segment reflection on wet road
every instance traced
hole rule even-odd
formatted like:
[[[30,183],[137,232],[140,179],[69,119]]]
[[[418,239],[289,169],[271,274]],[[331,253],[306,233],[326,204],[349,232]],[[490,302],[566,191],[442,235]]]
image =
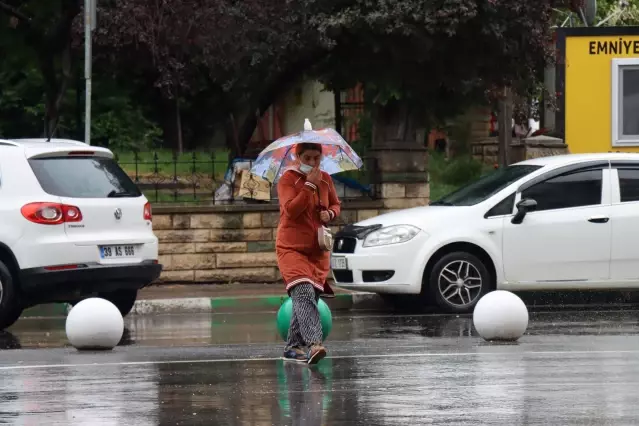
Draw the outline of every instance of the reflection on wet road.
[[[486,345],[474,333],[470,317],[440,316],[344,316],[335,318],[334,329],[327,343],[331,355],[314,368],[279,361],[281,347],[272,315],[178,316],[131,318],[127,323],[127,332],[120,346],[111,352],[81,353],[65,346],[63,320],[21,320],[11,332],[0,334],[0,408],[0,424],[31,425],[395,425],[419,424],[502,425],[639,424],[639,336],[639,311],[609,312],[533,314],[528,334],[516,345]]]

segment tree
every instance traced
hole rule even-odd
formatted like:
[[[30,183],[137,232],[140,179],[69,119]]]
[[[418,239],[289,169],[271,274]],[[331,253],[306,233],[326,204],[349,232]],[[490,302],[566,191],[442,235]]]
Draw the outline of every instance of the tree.
[[[633,26],[639,24],[639,5],[635,2],[628,0],[565,0],[558,2],[557,7],[554,11],[554,22],[557,27],[565,27],[584,26],[585,13],[582,15],[588,2],[596,2],[596,13],[594,16],[594,25],[617,26]]]
[[[25,47],[37,62],[42,77],[45,97],[45,136],[52,136],[59,122],[60,112],[66,91],[72,77],[72,41],[71,37],[73,21],[80,11],[80,4],[78,0],[38,1],[14,1],[0,1],[0,25],[3,31],[12,42]],[[18,52],[17,45],[13,45],[12,53]]]
[[[446,0],[438,1],[406,0],[391,2],[384,0],[335,1],[332,10],[314,14],[312,20],[330,52],[317,69],[317,75],[333,89],[351,87],[357,82],[362,82],[374,104],[373,143],[392,141],[415,141],[416,131],[428,118],[439,120],[450,117],[472,104],[502,93],[504,87],[510,87],[517,93],[524,93],[535,85],[538,75],[550,59],[550,31],[552,2],[545,0]]]
[[[195,103],[204,110],[215,108],[210,114],[225,117],[232,155],[242,155],[256,127],[258,117],[317,60],[318,39],[314,29],[306,24],[306,2],[281,0],[268,1],[248,0],[239,2],[230,0],[190,0],[179,2],[167,0],[114,0],[98,5],[99,25],[95,35],[97,63],[109,64],[115,72],[144,76],[164,101],[175,106],[175,120],[178,134],[180,121],[179,106],[180,100]]]

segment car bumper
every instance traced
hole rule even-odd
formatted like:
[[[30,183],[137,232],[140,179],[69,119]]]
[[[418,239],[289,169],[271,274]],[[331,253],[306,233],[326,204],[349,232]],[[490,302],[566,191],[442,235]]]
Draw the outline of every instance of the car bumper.
[[[423,273],[423,261],[421,254],[428,238],[427,234],[421,232],[413,239],[405,243],[369,248],[363,248],[361,239],[357,243],[355,253],[332,253],[331,258],[342,257],[346,259],[348,269],[344,270],[333,269],[332,273],[336,286],[344,289],[382,293],[416,294],[420,292]]]
[[[50,297],[51,295],[82,294],[101,292],[108,292],[123,289],[140,289],[150,284],[159,278],[163,267],[155,261],[149,260],[136,264],[114,265],[87,264],[74,269],[50,270],[43,268],[34,268],[22,270],[20,276],[21,289],[26,293],[35,296]]]

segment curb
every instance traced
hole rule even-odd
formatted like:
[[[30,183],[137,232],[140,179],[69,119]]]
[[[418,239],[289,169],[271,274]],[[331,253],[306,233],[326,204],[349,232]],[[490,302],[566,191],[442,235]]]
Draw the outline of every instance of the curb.
[[[276,312],[282,303],[290,297],[287,296],[266,295],[262,296],[214,297],[159,299],[137,300],[129,315],[179,314],[190,313],[236,313],[261,312],[269,311]],[[357,292],[359,293],[344,293],[336,294],[335,298],[329,299],[323,299],[333,311],[369,310],[378,309],[384,307],[384,303],[379,295],[372,293]],[[55,303],[35,306],[24,311],[22,318],[47,317],[65,317],[71,307],[68,303]]]

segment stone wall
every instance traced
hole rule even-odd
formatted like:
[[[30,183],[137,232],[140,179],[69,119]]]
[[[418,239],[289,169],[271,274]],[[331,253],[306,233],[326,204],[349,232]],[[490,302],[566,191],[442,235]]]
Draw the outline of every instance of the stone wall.
[[[558,155],[569,154],[568,146],[561,139],[545,136],[536,136],[511,143],[509,160],[510,164],[530,159]],[[497,137],[491,137],[476,141],[471,144],[471,151],[474,158],[491,166],[495,165],[499,163],[499,145]]]
[[[165,283],[230,283],[234,282],[261,283],[276,282],[281,279],[277,268],[274,247],[279,215],[278,205],[219,205],[215,206],[154,206],[153,226],[160,243],[160,262],[165,266],[160,280]],[[342,215],[331,228],[336,231],[346,224],[354,223],[389,211],[429,204],[429,183],[384,183],[378,188],[382,199],[342,203]]]
[[[518,143],[512,143],[511,148],[510,159],[512,163],[536,158],[568,154],[569,152],[568,146],[562,139],[546,136],[537,136],[535,137],[527,138]]]
[[[486,137],[488,138],[479,139],[471,143],[471,151],[473,158],[486,164],[492,166],[499,163],[499,145],[497,137]]]

